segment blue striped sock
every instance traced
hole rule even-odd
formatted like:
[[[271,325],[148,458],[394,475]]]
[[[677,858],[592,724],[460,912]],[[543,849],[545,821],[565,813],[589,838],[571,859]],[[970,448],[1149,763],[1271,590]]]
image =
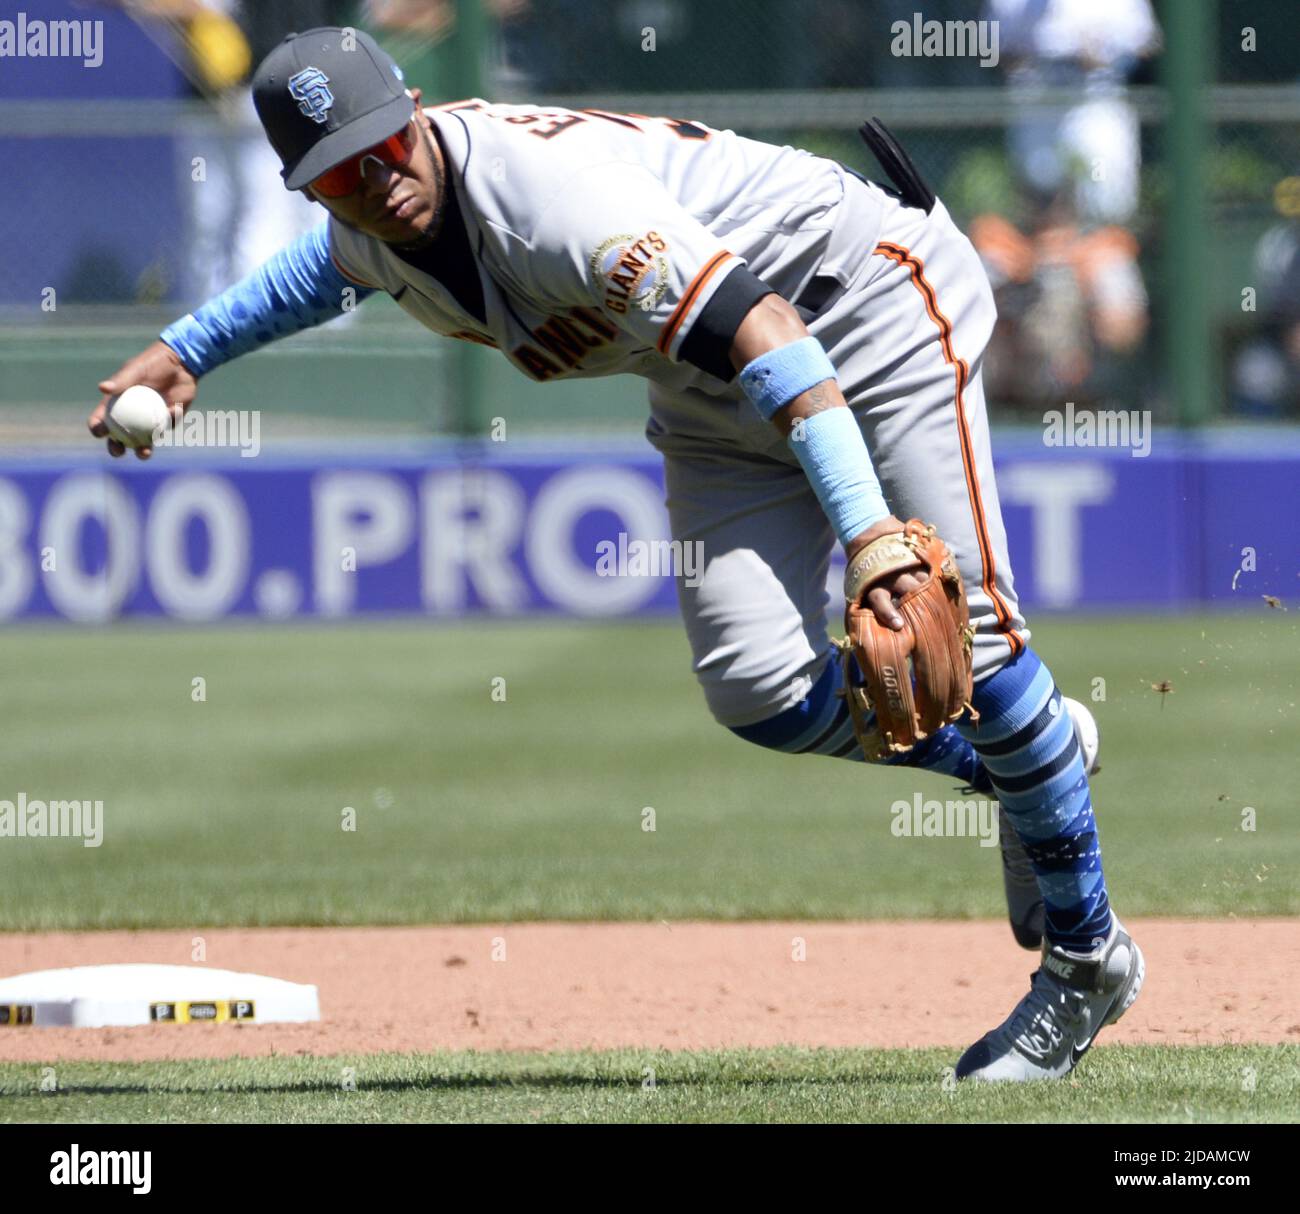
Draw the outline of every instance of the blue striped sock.
[[[1089,951],[1110,932],[1111,916],[1087,778],[1072,722],[1050,672],[1033,651],[1027,649],[989,678],[975,686],[972,702],[981,715],[978,726],[959,724],[960,733],[971,742],[989,772],[995,792],[1026,849],[1044,898],[1045,933],[1050,942],[1071,950]]]
[[[832,657],[804,700],[779,714],[756,724],[732,728],[732,732],[752,743],[788,753],[825,755],[862,761],[864,757],[855,735],[846,700],[838,694],[843,684],[840,663]],[[916,767],[950,776],[981,791],[991,791],[988,776],[971,744],[950,726],[933,734],[907,752],[887,760],[888,765]]]

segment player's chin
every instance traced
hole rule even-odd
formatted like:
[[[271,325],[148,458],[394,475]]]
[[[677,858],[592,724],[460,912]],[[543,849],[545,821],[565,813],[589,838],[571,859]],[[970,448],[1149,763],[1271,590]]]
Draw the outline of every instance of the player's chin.
[[[424,233],[429,221],[429,212],[422,203],[418,203],[400,218],[395,215],[386,215],[365,225],[364,231],[385,243],[402,244],[414,242]]]
[[[398,221],[388,221],[367,225],[363,230],[369,235],[387,244],[402,245],[415,242],[421,234],[420,229],[410,223]]]

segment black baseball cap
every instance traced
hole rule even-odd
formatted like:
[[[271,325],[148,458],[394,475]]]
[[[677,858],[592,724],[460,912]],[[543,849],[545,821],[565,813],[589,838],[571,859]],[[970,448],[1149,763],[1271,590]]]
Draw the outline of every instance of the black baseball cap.
[[[394,60],[363,30],[323,27],[288,35],[260,64],[252,80],[254,104],[270,141],[283,163],[282,175],[287,189],[299,190],[323,173],[400,131],[414,114],[414,100],[406,90],[403,73]]]

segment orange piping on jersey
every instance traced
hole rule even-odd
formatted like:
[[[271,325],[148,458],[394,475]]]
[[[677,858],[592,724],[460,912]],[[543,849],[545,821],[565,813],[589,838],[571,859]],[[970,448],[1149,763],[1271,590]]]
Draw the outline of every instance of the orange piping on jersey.
[[[722,250],[707,262],[700,270],[690,284],[676,308],[666,322],[656,347],[660,353],[667,356],[672,342],[681,324],[705,286],[722,263],[730,259],[732,255],[728,250]]]
[[[331,251],[330,257],[333,264],[338,271],[345,277],[351,281],[361,286],[374,290],[381,289],[364,280],[359,278],[345,269]]]
[[[955,407],[963,466],[982,564],[982,587],[994,606],[999,630],[1007,638],[1013,658],[1024,648],[1025,642],[1011,624],[1011,611],[997,589],[994,553],[988,530],[977,477],[973,447],[964,407],[963,392],[969,377],[969,365],[957,357],[953,348],[951,323],[938,307],[936,294],[925,276],[923,263],[905,247],[881,241],[873,251],[890,259],[908,270],[913,284],[920,292],[927,313],[938,329],[941,348],[945,360],[954,370],[956,380]]]

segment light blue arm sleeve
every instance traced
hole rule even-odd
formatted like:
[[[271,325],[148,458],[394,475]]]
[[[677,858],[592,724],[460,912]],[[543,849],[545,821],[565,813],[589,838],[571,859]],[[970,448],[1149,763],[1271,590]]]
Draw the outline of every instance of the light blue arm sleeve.
[[[348,280],[333,263],[329,253],[328,222],[286,247],[241,281],[164,330],[160,339],[175,351],[185,366],[196,376],[281,337],[318,325],[345,312],[344,299],[362,300],[376,291]]]
[[[890,514],[856,417],[848,407],[832,407],[804,420],[801,435],[797,427],[792,432],[789,441],[841,543],[847,546],[851,540]]]

